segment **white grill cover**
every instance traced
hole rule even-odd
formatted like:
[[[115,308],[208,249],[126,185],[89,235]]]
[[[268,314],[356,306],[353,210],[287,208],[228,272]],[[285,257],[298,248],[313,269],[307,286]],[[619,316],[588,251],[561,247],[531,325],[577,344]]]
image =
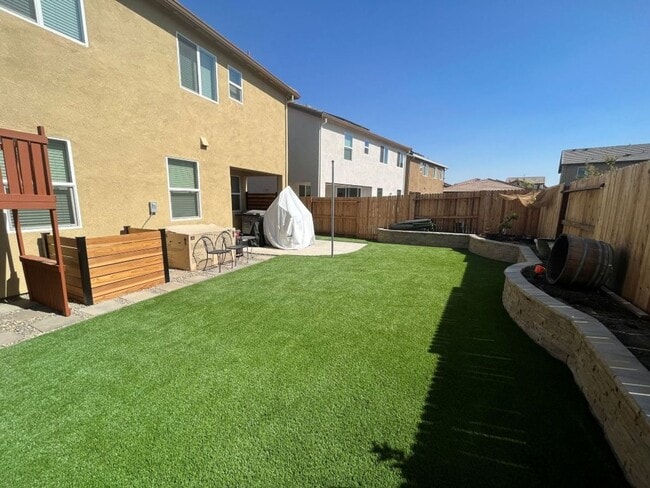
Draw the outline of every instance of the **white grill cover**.
[[[314,228],[312,215],[290,187],[286,187],[276,198],[265,213],[263,222],[264,234],[267,242],[275,248],[286,249],[303,249],[313,244],[315,240]]]

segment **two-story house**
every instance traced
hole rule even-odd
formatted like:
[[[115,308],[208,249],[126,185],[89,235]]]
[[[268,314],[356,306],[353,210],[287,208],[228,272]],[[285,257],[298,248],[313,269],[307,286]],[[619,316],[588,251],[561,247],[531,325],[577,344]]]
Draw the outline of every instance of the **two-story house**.
[[[627,145],[569,149],[562,151],[558,169],[560,176],[560,184],[567,184],[576,179],[582,178],[596,173],[605,172],[615,168],[620,168],[650,160],[650,144],[631,144]]]
[[[335,165],[334,187],[338,197],[356,197],[402,195],[404,190],[406,158],[411,148],[372,132],[367,128],[335,115],[293,102],[289,104],[289,183],[299,196],[330,196],[332,191],[332,160]]]
[[[174,224],[212,223],[223,226],[237,225],[237,215],[243,208],[247,177],[272,176],[281,188],[287,184],[287,102],[298,98],[298,93],[175,0],[0,0],[0,91],[3,95],[0,123],[1,128],[32,132],[42,124],[50,139],[49,150],[62,236],[114,235],[124,226],[159,228]],[[36,254],[38,232],[48,230],[49,220],[44,212],[33,212],[20,218],[24,230],[29,252]],[[5,262],[17,254],[6,234],[12,232],[12,221],[5,212],[0,246]],[[0,290],[1,295],[16,294],[16,290]]]
[[[439,193],[443,192],[446,166],[427,158],[421,154],[411,151],[408,155],[407,161],[406,178],[406,194],[415,193],[426,194]]]

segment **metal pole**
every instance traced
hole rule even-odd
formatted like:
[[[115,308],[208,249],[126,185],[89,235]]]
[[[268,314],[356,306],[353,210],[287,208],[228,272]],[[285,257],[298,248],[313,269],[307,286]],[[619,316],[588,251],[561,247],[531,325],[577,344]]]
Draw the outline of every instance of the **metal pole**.
[[[332,180],[331,197],[331,257],[335,256],[334,255],[334,234],[335,212],[335,189],[334,180],[335,182],[334,160],[332,160],[332,177],[331,182]]]

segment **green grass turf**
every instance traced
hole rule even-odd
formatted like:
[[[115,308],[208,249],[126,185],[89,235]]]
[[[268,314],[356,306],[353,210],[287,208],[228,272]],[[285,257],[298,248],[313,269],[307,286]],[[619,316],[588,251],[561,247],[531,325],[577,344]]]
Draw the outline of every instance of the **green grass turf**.
[[[11,486],[373,486],[621,486],[625,483],[597,425],[565,366],[548,356],[518,329],[500,305],[504,264],[447,249],[370,244],[360,252],[336,257],[281,257],[126,308],[0,351],[0,485]]]

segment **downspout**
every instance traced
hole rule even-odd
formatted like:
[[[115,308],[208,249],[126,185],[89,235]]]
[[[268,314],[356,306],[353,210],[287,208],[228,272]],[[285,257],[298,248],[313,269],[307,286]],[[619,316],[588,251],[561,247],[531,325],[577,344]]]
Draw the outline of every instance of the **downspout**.
[[[278,192],[278,193],[288,185],[289,174],[288,147],[288,140],[289,136],[288,125],[288,105],[289,104],[285,103],[285,160],[285,164],[282,188]],[[295,101],[295,96],[293,95],[288,96],[288,101]]]
[[[317,180],[318,196],[326,197],[326,187],[322,195],[320,193],[320,188],[322,168],[322,151],[321,147],[322,143],[321,136],[324,125],[328,123],[327,117],[322,116],[322,120],[321,125],[319,128],[318,141],[318,163]],[[332,193],[334,186],[334,182],[332,182]]]

